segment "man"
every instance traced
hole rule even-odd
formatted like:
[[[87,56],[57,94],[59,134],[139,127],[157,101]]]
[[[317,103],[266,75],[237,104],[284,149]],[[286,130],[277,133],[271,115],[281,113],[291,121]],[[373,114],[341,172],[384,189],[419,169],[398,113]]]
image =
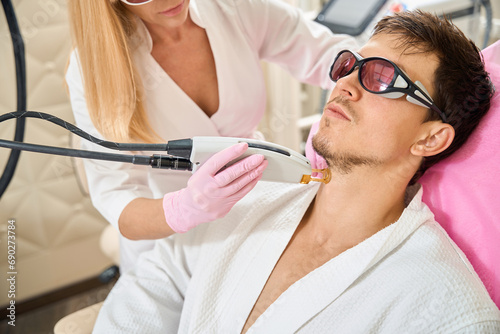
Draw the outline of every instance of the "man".
[[[325,158],[332,173],[332,181],[325,185],[288,185],[262,182],[235,206],[225,218],[198,227],[187,233],[159,241],[154,251],[142,257],[135,271],[122,277],[104,304],[95,329],[97,333],[125,332],[242,333],[495,333],[500,331],[500,313],[465,257],[434,220],[433,215],[421,200],[422,191],[415,181],[428,166],[460,147],[488,109],[492,91],[477,49],[449,22],[421,12],[409,12],[386,18],[378,24],[370,41],[357,52],[347,51],[339,53],[332,66],[330,77],[337,83],[325,108],[318,132],[313,141],[315,149]]]

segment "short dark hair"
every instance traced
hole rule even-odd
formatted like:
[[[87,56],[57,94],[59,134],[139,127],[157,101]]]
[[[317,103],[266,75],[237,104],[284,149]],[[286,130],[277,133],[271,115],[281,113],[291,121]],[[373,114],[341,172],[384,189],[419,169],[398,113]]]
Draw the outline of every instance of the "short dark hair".
[[[494,87],[484,67],[484,63],[481,52],[474,43],[447,18],[442,18],[426,12],[418,10],[414,11],[407,11],[388,16],[379,21],[374,29],[373,36],[380,34],[390,34],[397,35],[400,43],[397,47],[404,47],[404,53],[433,53],[438,57],[439,63],[434,75],[434,85],[435,93],[432,97],[435,103],[446,115],[447,121],[455,130],[455,137],[451,145],[444,151],[437,155],[424,158],[420,168],[413,177],[411,183],[415,183],[428,168],[447,157],[459,149],[466,141],[490,107],[490,101],[494,92]],[[437,113],[429,109],[428,115],[424,122],[440,119]]]

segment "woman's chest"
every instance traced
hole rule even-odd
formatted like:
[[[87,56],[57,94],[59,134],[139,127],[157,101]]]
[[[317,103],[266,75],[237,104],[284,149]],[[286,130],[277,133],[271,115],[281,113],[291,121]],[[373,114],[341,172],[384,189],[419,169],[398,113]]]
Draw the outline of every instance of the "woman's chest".
[[[180,41],[172,45],[167,45],[159,43],[155,44],[151,53],[152,56],[163,70],[180,89],[210,118],[219,108],[219,95],[217,71],[212,49],[205,31],[202,28],[201,31],[194,33],[193,37],[185,41]]]

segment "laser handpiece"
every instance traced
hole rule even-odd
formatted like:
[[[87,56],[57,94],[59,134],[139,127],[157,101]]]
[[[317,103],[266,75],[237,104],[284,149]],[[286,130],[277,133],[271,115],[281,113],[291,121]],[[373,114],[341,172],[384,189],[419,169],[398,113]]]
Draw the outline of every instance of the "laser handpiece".
[[[226,137],[217,137],[201,136],[190,139],[174,140],[167,143],[169,154],[191,160],[192,165],[192,171],[194,172],[210,158],[214,154],[226,148],[239,143],[245,142],[249,145],[247,151],[241,156],[228,164],[226,167],[252,154],[262,154],[269,163],[263,173],[262,180],[268,181],[294,183],[308,183],[311,181],[329,182],[329,170],[313,170],[309,160],[301,154],[278,144],[257,140],[244,138]],[[319,172],[323,174],[323,179],[316,179],[311,177],[312,172]]]

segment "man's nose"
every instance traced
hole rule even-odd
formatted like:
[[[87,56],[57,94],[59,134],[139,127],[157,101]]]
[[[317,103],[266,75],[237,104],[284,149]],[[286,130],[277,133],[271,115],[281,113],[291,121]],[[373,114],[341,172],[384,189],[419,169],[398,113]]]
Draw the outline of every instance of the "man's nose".
[[[361,98],[363,90],[359,82],[358,77],[358,73],[359,69],[354,69],[350,74],[339,79],[336,84],[334,91],[331,93],[335,92],[346,97],[350,100],[355,101]]]

